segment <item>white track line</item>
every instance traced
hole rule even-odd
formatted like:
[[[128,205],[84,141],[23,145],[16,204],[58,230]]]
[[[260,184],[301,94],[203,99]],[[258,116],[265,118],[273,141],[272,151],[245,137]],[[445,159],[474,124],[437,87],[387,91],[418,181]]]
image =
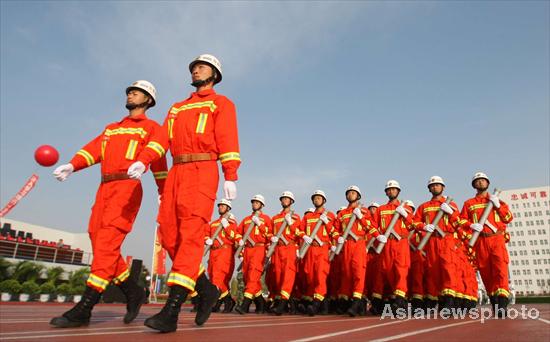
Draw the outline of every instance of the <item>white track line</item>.
[[[450,324],[431,328],[423,329],[410,332],[397,335],[390,336],[380,339],[371,340],[371,342],[383,342],[395,340],[421,334],[434,331],[462,325],[474,323],[476,323],[479,321],[466,321],[468,322],[463,322]]]
[[[396,321],[364,327],[353,329],[346,330],[333,333],[309,337],[308,338],[298,339],[290,341],[291,342],[305,342],[328,338],[342,335],[357,332],[371,329],[385,326],[390,325],[402,323],[403,323],[410,320],[409,319],[405,319],[407,320]]]
[[[547,324],[550,324],[550,321],[545,319],[539,318],[537,319]]]

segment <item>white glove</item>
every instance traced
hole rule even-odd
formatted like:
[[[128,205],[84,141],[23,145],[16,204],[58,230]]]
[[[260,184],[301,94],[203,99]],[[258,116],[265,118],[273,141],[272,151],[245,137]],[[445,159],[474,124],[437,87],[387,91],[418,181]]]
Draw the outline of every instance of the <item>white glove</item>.
[[[244,240],[240,239],[242,240],[239,240],[238,245],[240,246],[244,246]]]
[[[162,199],[162,195],[158,195],[158,204],[160,207]]]
[[[224,195],[226,199],[230,200],[234,200],[237,196],[237,192],[236,183],[232,181],[225,181],[223,187]]]
[[[253,215],[252,220],[256,226],[261,226],[262,223],[259,217],[258,216],[254,216]]]
[[[313,241],[314,240],[310,237],[306,235],[305,236],[304,234],[303,239],[306,244],[311,244]]]
[[[405,218],[409,215],[408,214],[406,210],[403,205],[399,205],[395,210],[398,214]]]
[[[330,248],[331,252],[335,253],[337,248],[336,246],[331,246]]]
[[[498,196],[492,194],[488,196],[490,197],[489,198],[491,202],[493,202],[494,207],[498,209],[499,207],[500,209],[500,201],[498,197]]]
[[[381,243],[387,243],[387,237],[384,235],[381,234],[377,236],[376,240],[380,242]]]
[[[270,240],[271,240],[272,243],[277,243],[279,239],[277,236],[272,236]]]
[[[447,214],[451,216],[454,211],[454,209],[448,204],[444,202],[444,203],[441,204],[440,209]]]
[[[239,256],[239,261],[242,263],[244,259],[243,256]]]
[[[346,241],[345,240],[341,235],[337,240],[338,244],[342,244]]]
[[[360,208],[358,207],[353,210],[353,213],[360,221],[363,217],[363,215]]]
[[[222,218],[220,222],[223,228],[227,228],[229,226],[229,222],[226,218]]]
[[[288,226],[292,226],[293,223],[292,216],[290,213],[287,213],[284,218],[287,223]]]
[[[213,244],[213,240],[211,238],[207,238],[205,241],[205,244],[211,246]]]
[[[59,181],[65,181],[74,171],[74,166],[70,163],[59,166],[55,169],[53,173],[54,177]]]
[[[323,221],[324,224],[328,224],[329,220],[326,214],[324,213],[320,215],[320,220]]]
[[[483,226],[480,224],[478,223],[474,223],[470,225],[470,228],[475,231],[480,232],[483,230]]]
[[[426,232],[433,233],[435,229],[435,226],[432,224],[426,224],[424,227],[424,229]]]
[[[136,161],[129,167],[127,173],[130,177],[132,179],[140,179],[143,173],[145,172],[146,168],[144,164],[140,161]]]

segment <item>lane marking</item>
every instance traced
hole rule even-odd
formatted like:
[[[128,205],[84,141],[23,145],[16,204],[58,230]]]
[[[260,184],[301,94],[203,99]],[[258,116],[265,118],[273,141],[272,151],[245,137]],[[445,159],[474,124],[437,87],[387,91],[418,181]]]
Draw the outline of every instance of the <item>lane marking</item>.
[[[292,340],[289,342],[305,342],[323,339],[342,335],[357,332],[376,328],[395,324],[403,323],[407,321],[409,321],[409,319],[405,319],[407,320],[396,321],[364,327],[335,332],[336,333],[331,333],[327,334],[314,336],[300,339]]]
[[[371,340],[371,342],[383,342],[395,340],[404,338],[429,332],[440,330],[456,326],[459,326],[467,324],[477,323],[479,321],[466,321],[468,322],[464,322],[456,323],[430,328],[418,330],[406,333],[390,336],[380,339]]]

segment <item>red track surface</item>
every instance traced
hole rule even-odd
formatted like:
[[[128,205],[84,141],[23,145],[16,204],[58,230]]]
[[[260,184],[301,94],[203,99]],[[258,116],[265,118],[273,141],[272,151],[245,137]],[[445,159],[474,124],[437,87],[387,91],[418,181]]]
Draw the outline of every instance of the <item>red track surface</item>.
[[[213,314],[204,327],[196,327],[193,322],[194,316],[186,306],[180,315],[178,331],[174,333],[164,334],[157,333],[142,325],[144,319],[160,310],[161,305],[145,305],[137,319],[131,325],[124,325],[121,320],[126,308],[122,305],[112,304],[101,304],[96,306],[90,325],[82,328],[58,329],[50,327],[48,323],[51,317],[58,315],[71,307],[67,304],[43,303],[0,303],[0,341],[35,341],[42,339],[61,341],[115,341],[177,341],[292,341],[296,340],[309,341],[360,341],[375,340],[382,341],[405,340],[428,341],[516,341],[520,340],[537,341],[550,341],[550,304],[526,304],[527,309],[537,309],[540,315],[536,318],[497,320],[493,319],[485,320],[482,324],[480,319],[423,319],[401,320],[369,316],[354,318],[343,316],[279,316],[249,314],[243,316],[236,314]],[[512,307],[521,311],[520,304]]]

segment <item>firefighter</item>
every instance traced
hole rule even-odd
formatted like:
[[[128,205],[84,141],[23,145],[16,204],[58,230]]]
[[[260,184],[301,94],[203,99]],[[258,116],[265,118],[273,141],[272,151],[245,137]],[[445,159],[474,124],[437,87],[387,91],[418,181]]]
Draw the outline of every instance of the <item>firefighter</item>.
[[[329,274],[327,280],[327,297],[329,297],[329,302],[328,313],[336,313],[338,310],[338,293],[340,286],[341,274],[340,255],[336,255],[330,263]],[[341,206],[336,212],[336,217],[343,210],[347,208],[347,206]]]
[[[159,142],[161,133],[161,126],[146,116],[147,109],[153,107],[156,101],[156,89],[150,82],[143,80],[132,83],[126,90],[127,100],[126,104],[129,114],[120,121],[107,125],[103,132],[77,152],[68,164],[59,166],[52,174],[60,181],[65,181],[70,174],[101,162],[101,183],[97,192],[89,223],[88,230],[94,256],[85,291],[80,302],[60,317],[53,318],[49,324],[59,327],[76,327],[89,324],[93,306],[97,303],[109,283],[117,284],[127,297],[127,312],[124,318],[124,323],[129,323],[135,319],[145,298],[145,290],[129,277],[128,266],[121,255],[120,248],[126,236],[131,230],[140,207],[142,196],[141,175],[150,163],[157,185],[159,194],[162,193],[167,171],[165,151]]]
[[[370,237],[367,243],[366,270],[365,275],[365,285],[363,294],[365,299],[372,298],[374,280],[378,278],[378,276],[372,276],[379,274],[379,257],[378,253],[376,253],[374,248],[376,239],[374,237]],[[368,209],[371,214],[371,218],[376,218],[378,209],[380,205],[376,202],[372,202],[368,205]],[[371,305],[370,311],[374,314],[374,306]],[[376,222],[374,226],[379,226]]]
[[[272,222],[269,216],[263,213],[262,210],[265,206],[265,201],[264,196],[258,194],[253,196],[251,200],[252,214],[244,218],[239,225],[237,239],[239,246],[244,246],[244,254],[240,257],[243,265],[243,277],[245,285],[243,302],[234,309],[241,314],[248,313],[250,305],[254,300],[256,307],[256,313],[262,313],[265,305],[265,301],[262,295],[261,274],[262,276],[266,249],[266,244],[272,236],[273,231]],[[252,230],[245,242],[244,238],[245,234],[250,227]]]
[[[210,246],[210,253],[208,267],[208,274],[212,282],[221,292],[218,301],[211,312],[218,312],[222,304],[224,305],[224,313],[231,312],[235,304],[229,292],[229,288],[235,264],[234,253],[234,247],[237,234],[237,225],[235,217],[231,212],[231,201],[223,198],[218,204],[218,213],[220,217],[211,223],[205,233],[205,244]],[[221,225],[222,229],[216,237],[213,236]]]
[[[429,181],[427,186],[432,196],[431,200],[420,205],[412,220],[414,227],[417,231],[433,233],[425,248],[427,263],[425,271],[427,281],[425,290],[427,294],[426,308],[435,308],[436,304],[440,301],[440,309],[446,308],[451,309],[454,305],[457,283],[457,273],[455,268],[456,260],[454,249],[456,241],[453,235],[456,229],[460,226],[461,222],[456,204],[451,201],[449,205],[446,202],[446,197],[442,195],[445,188],[444,180],[438,176],[432,176]],[[432,223],[439,210],[444,212],[443,218],[439,221],[438,227],[446,235],[443,237],[435,230],[435,226]]]
[[[275,302],[273,312],[277,315],[281,315],[287,307],[294,284],[297,270],[296,261],[296,256],[298,248],[298,243],[304,234],[300,229],[300,216],[293,211],[291,207],[295,201],[293,193],[289,191],[284,191],[279,198],[283,210],[272,218],[273,228],[273,236],[271,238],[271,243],[278,244],[272,257],[272,262],[270,268],[273,268],[273,274]],[[283,222],[286,222],[286,227],[280,238],[275,237],[281,228]]]
[[[302,238],[305,243],[311,245],[303,259],[303,266],[306,288],[303,298],[305,312],[310,316],[314,316],[319,310],[327,292],[327,278],[330,266],[328,253],[331,241],[334,237],[335,232],[333,226],[335,219],[335,215],[324,207],[327,200],[325,193],[321,190],[316,190],[311,197],[312,202],[315,208],[314,212],[306,214],[301,223],[301,231],[305,233]],[[321,222],[318,230],[314,236],[313,234],[314,229],[320,219]]]
[[[412,209],[405,203],[400,201],[398,197],[401,191],[399,182],[395,180],[390,180],[386,183],[385,190],[386,195],[388,198],[388,203],[380,206],[377,212],[377,219],[380,233],[384,234],[396,212],[400,215],[393,228],[393,232],[400,237],[400,241],[394,234],[391,234],[380,255],[381,259],[380,264],[380,273],[379,281],[383,281],[388,284],[392,294],[392,308],[395,310],[399,308],[406,309],[407,304],[406,300],[407,290],[407,278],[410,265],[410,257],[408,241],[408,230],[412,225]]]
[[[185,100],[174,104],[170,109],[163,125],[165,136],[164,146],[169,147],[173,158],[173,165],[168,174],[158,217],[160,241],[172,260],[172,269],[168,276],[169,296],[162,310],[157,314],[147,319],[144,324],[150,328],[164,332],[176,331],[179,311],[188,294],[196,290],[199,297],[199,302],[195,322],[199,326],[204,324],[210,315],[211,311],[219,296],[219,290],[208,279],[201,264],[204,247],[204,231],[212,216],[219,180],[217,160],[220,160],[225,179],[223,186],[224,197],[230,200],[236,199],[237,170],[240,164],[240,159],[235,106],[228,98],[215,92],[213,87],[222,80],[222,68],[218,58],[204,53],[195,59],[188,65],[192,81],[191,85],[197,89]]]
[[[417,248],[424,235],[423,232],[414,230],[409,233],[408,239],[410,251],[411,263],[408,275],[408,296],[413,312],[417,310],[423,311],[425,309],[424,300],[425,291],[424,290],[424,273],[426,261],[423,251],[419,251]],[[411,200],[405,201],[411,209],[414,217],[415,209],[415,205]]]
[[[366,207],[362,207],[359,202],[362,196],[359,187],[352,185],[346,189],[345,194],[348,206],[339,213],[335,224],[338,237],[337,243],[343,246],[341,253],[342,278],[340,284],[339,296],[342,298],[348,298],[352,299],[351,305],[347,310],[348,316],[355,317],[362,310],[361,306],[365,283],[366,263],[366,238],[373,236],[383,242],[386,240],[384,236],[379,234],[369,211]],[[343,236],[353,215],[356,218],[352,225],[346,238]]]
[[[471,185],[476,191],[476,196],[465,201],[461,214],[464,226],[481,233],[474,247],[480,274],[496,314],[501,317],[505,317],[510,295],[508,281],[508,268],[509,258],[506,246],[506,225],[512,221],[513,217],[508,205],[495,195],[489,194],[488,190],[490,183],[488,176],[481,172],[476,172],[472,179]],[[480,224],[479,220],[489,202],[493,202],[493,207],[484,225]]]

